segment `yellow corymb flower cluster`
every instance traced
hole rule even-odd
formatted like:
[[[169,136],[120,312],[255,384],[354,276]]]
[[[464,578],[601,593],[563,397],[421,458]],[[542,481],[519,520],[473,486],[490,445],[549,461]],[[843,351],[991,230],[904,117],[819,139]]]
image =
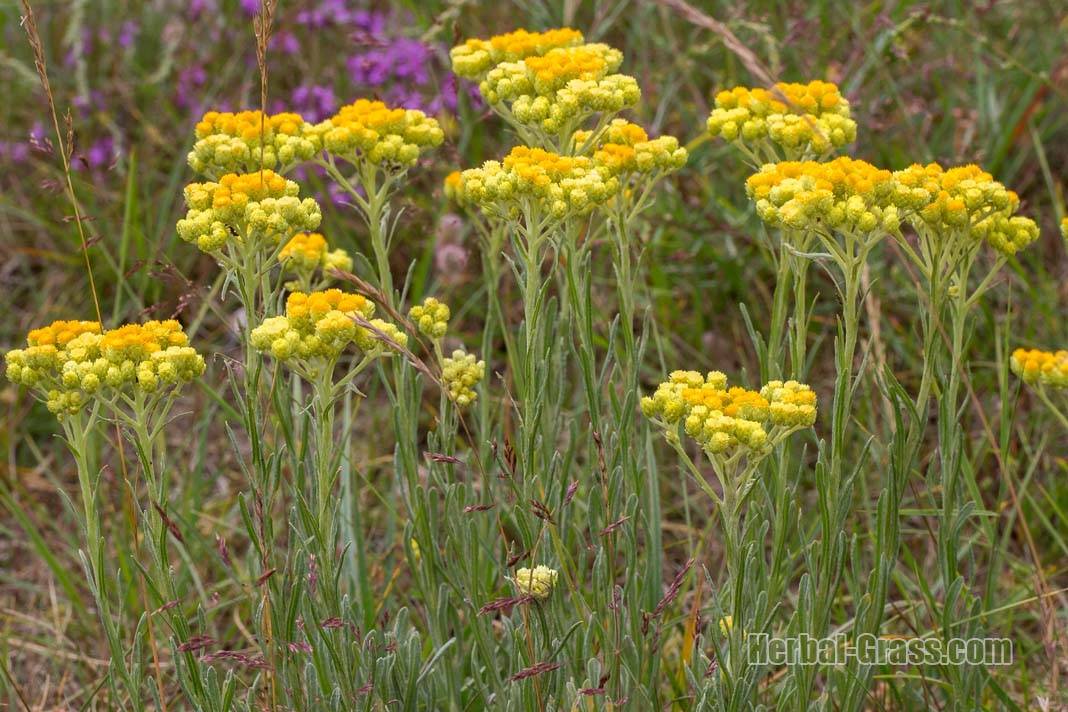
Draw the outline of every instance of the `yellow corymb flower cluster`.
[[[769,418],[772,424],[789,427],[808,427],[814,424],[816,416],[816,396],[810,387],[795,380],[781,381],[776,380],[768,382],[759,393],[769,404]]]
[[[1060,225],[1060,230],[1063,237],[1068,241],[1068,217],[1066,217],[1061,220]]]
[[[125,325],[102,333],[99,323],[84,321],[58,321],[47,327],[31,331],[27,338],[27,348],[9,351],[5,356],[7,377],[13,382],[30,388],[43,398],[52,412],[59,414],[77,412],[94,396],[106,394],[107,390],[122,391],[136,387],[145,393],[153,393],[191,381],[204,372],[204,359],[188,345],[188,339],[177,321],[167,320]]]
[[[493,67],[503,62],[516,62],[532,56],[540,56],[556,48],[575,46],[583,43],[584,39],[582,33],[570,28],[559,28],[541,32],[533,32],[523,29],[485,39],[471,38],[450,50],[450,56],[454,73],[463,78],[478,81]]]
[[[538,565],[532,569],[524,567],[517,570],[515,576],[512,580],[519,594],[529,595],[542,600],[548,598],[558,579],[558,571],[542,565]]]
[[[766,164],[746,181],[747,192],[762,220],[769,225],[805,231],[834,230],[869,233],[879,230],[891,233],[899,228],[900,214],[894,202],[896,182],[891,171],[879,169],[866,162],[846,157],[840,157],[829,162],[793,161]]]
[[[393,108],[380,101],[359,98],[355,103],[344,106],[332,117],[313,127],[310,131],[320,138],[323,148],[330,153],[352,162],[367,161],[376,165],[395,165],[406,168],[415,164],[421,153],[442,144],[444,134],[437,121],[418,110]]]
[[[559,48],[515,62],[503,62],[489,71],[480,85],[480,91],[489,104],[509,104],[512,117],[520,124],[538,127],[546,132],[555,133],[591,114],[599,112],[615,113],[638,102],[641,93],[636,80],[628,75],[613,73],[622,64],[622,52],[603,44],[587,44],[578,46]]]
[[[850,107],[834,83],[813,81],[806,84],[792,83],[777,83],[774,89],[737,87],[719,92],[715,98],[715,107],[707,120],[707,130],[712,136],[740,142],[754,149],[766,140],[784,150],[787,158],[821,156],[854,141],[856,137],[856,123],[850,117]]]
[[[1035,240],[1039,232],[1037,224],[1031,219],[1016,215],[1019,205],[1018,196],[976,165],[968,165],[947,169],[935,163],[925,165],[916,164],[893,174],[897,185],[895,200],[907,211],[914,224],[921,229],[929,229],[942,236],[957,234],[984,240],[1000,253],[1011,256]]]
[[[473,403],[478,398],[474,387],[483,380],[485,373],[485,362],[481,360],[476,360],[475,356],[459,349],[453,351],[451,357],[447,357],[442,360],[442,381],[449,399],[462,409]]]
[[[196,142],[187,159],[190,166],[195,171],[213,178],[229,173],[250,173],[262,168],[282,172],[300,162],[310,159],[320,147],[318,138],[299,114],[289,113],[265,115],[255,110],[235,113],[208,111],[196,126]]]
[[[279,253],[279,259],[283,267],[298,274],[309,275],[317,269],[327,270],[334,269],[344,271],[351,271],[353,263],[351,255],[342,248],[331,250],[325,237],[319,233],[302,232],[295,235],[283,246]]]
[[[706,376],[694,371],[676,371],[669,375],[669,380],[660,384],[654,394],[641,400],[642,411],[647,417],[659,420],[669,427],[682,423],[686,433],[696,441],[711,455],[742,449],[762,451],[769,441],[767,427],[797,428],[810,426],[816,421],[816,397],[809,387],[794,381],[771,381],[759,392],[737,387],[727,387],[727,377],[722,372],[710,372]]]
[[[537,148],[516,146],[502,162],[488,160],[482,167],[463,171],[455,193],[460,200],[477,204],[487,212],[510,216],[516,214],[522,206],[534,206],[560,219],[570,214],[584,214],[608,200],[619,188],[619,180],[587,157],[564,156]]]
[[[294,292],[287,298],[285,315],[268,318],[251,332],[251,343],[257,350],[269,353],[276,359],[305,367],[311,373],[313,364],[332,364],[350,344],[354,344],[368,356],[384,353],[388,345],[370,329],[357,324],[353,317],[358,315],[369,322],[372,327],[400,346],[406,346],[407,336],[393,325],[380,319],[373,319],[374,304],[361,295],[333,289],[310,293]]]
[[[200,250],[211,253],[219,251],[231,240],[248,247],[263,245],[273,246],[298,232],[315,229],[321,221],[321,211],[316,201],[310,198],[299,199],[299,185],[269,170],[246,174],[226,174],[217,182],[194,183],[187,186],[184,193],[188,209],[186,216],[177,223],[177,232],[183,240],[196,244]],[[254,244],[246,246],[246,240]]]
[[[432,339],[441,339],[446,333],[451,313],[447,305],[435,298],[429,296],[419,305],[413,306],[408,313],[410,319],[424,335]]]
[[[588,144],[593,137],[592,131],[578,131],[573,134],[572,142],[576,148],[593,152],[593,161],[615,175],[650,174],[672,172],[684,166],[688,158],[688,151],[679,145],[678,138],[666,135],[651,140],[643,127],[618,117],[612,121],[593,146]]]
[[[445,178],[443,182],[443,188],[445,197],[449,200],[454,202],[461,207],[467,207],[469,204],[462,189],[462,184],[461,171],[456,170],[449,173]]]
[[[1044,385],[1056,388],[1068,388],[1068,351],[1062,350],[1051,352],[1034,349],[1030,350],[1021,348],[1015,350],[1011,356],[1010,365],[1012,371],[1027,383]]]

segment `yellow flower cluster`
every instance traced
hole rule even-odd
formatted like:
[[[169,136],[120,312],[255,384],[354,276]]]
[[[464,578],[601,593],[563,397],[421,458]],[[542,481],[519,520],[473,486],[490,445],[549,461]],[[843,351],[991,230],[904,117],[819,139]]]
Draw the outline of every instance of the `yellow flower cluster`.
[[[462,188],[463,184],[460,171],[456,170],[449,173],[445,178],[443,182],[443,189],[445,197],[449,200],[454,202],[461,207],[466,207],[470,204],[467,200]]]
[[[946,169],[935,163],[925,165],[916,164],[893,174],[897,185],[896,199],[899,205],[908,212],[918,227],[929,229],[943,236],[959,233],[986,241],[998,252],[1011,256],[1037,239],[1039,229],[1033,220],[1015,214],[1019,206],[1018,196],[976,165],[968,165]]]
[[[415,164],[421,153],[442,143],[444,134],[437,121],[418,110],[393,108],[380,101],[359,98],[354,103],[344,106],[332,117],[313,127],[310,131],[320,138],[323,148],[330,153],[352,162],[367,161],[376,165],[394,165],[407,168]]]
[[[1068,388],[1068,351],[1062,350],[1051,352],[1034,349],[1030,350],[1020,348],[1015,350],[1011,356],[1010,365],[1012,372],[1031,385],[1036,383],[1056,388]]]
[[[188,343],[188,338],[176,320],[150,321],[143,324],[130,324],[105,332],[101,337],[99,343],[100,354],[109,364],[105,380],[108,385],[117,388],[129,382],[128,373],[132,369],[136,376],[137,385],[145,392],[155,392],[161,388],[177,386],[194,379],[204,372],[205,365],[203,359]]]
[[[463,171],[454,193],[462,200],[477,204],[488,212],[509,216],[517,213],[522,206],[535,206],[559,219],[571,214],[584,214],[608,200],[619,188],[619,181],[587,157],[564,156],[537,148],[516,146],[502,162],[488,160],[482,167]]]
[[[180,237],[208,253],[220,251],[231,240],[246,247],[273,246],[297,232],[316,229],[321,221],[321,210],[312,198],[299,199],[299,185],[269,170],[246,174],[226,174],[217,182],[194,183],[187,186],[184,192],[188,210],[186,217],[178,221],[177,230]]]
[[[530,569],[525,567],[517,570],[515,576],[512,580],[519,594],[529,595],[542,600],[548,598],[558,579],[558,571],[542,565]]]
[[[47,327],[31,331],[27,338],[27,348],[9,351],[5,356],[7,377],[13,382],[32,389],[45,399],[49,410],[59,414],[77,412],[94,396],[109,388],[119,392],[135,386],[145,393],[154,393],[168,387],[175,387],[193,380],[204,372],[204,359],[187,345],[189,340],[176,320],[125,325],[102,333],[99,323],[83,321],[58,321]]]
[[[334,289],[309,293],[294,292],[287,298],[285,315],[268,318],[251,332],[251,343],[257,350],[269,353],[278,360],[308,366],[318,362],[333,363],[351,342],[370,356],[381,354],[387,345],[369,328],[358,325],[353,319],[357,315],[368,321],[372,327],[400,346],[406,346],[407,337],[393,325],[379,319],[373,319],[374,304],[361,295]]]
[[[568,28],[560,28],[541,32],[532,32],[522,29],[492,37],[487,40],[474,38],[468,39],[463,43],[454,47],[450,51],[453,72],[463,78],[476,81],[482,79],[486,72],[502,62],[516,62],[532,56],[540,56],[556,48],[575,46],[583,43],[584,39],[581,32]]]
[[[71,320],[58,320],[47,326],[31,330],[27,336],[27,342],[30,347],[41,347],[50,346],[60,349],[64,348],[69,342],[85,333],[101,334],[101,326],[99,322],[93,321]]]
[[[715,107],[707,121],[707,129],[710,135],[754,147],[767,140],[786,151],[787,157],[820,156],[853,142],[856,137],[856,124],[850,117],[850,107],[835,84],[816,80],[808,83],[777,83],[774,91],[761,88],[738,87],[720,92],[715,96]]]
[[[696,371],[674,371],[666,382],[661,383],[653,395],[642,398],[641,407],[645,417],[660,420],[669,427],[682,423],[686,433],[712,455],[742,449],[762,451],[768,443],[768,426],[780,426],[788,429],[811,426],[815,422],[816,412],[815,394],[806,386],[796,382],[771,381],[759,392],[737,387],[727,387],[727,377],[721,372],[711,372],[704,376]]]
[[[1060,230],[1063,237],[1068,241],[1068,217],[1066,217],[1061,220],[1060,225]]]
[[[325,274],[330,270],[351,271],[353,264],[352,256],[342,248],[330,250],[326,239],[322,234],[302,232],[295,235],[283,246],[279,253],[279,259],[284,269],[297,275],[305,283],[309,282],[313,273],[318,269]]]
[[[97,356],[99,350],[94,346],[100,339],[101,327],[97,321],[57,321],[50,325],[30,331],[27,337],[27,348],[15,349],[5,353],[6,372],[7,378],[14,383],[31,389],[46,400],[49,410],[55,413],[75,412],[87,401],[86,393],[76,385],[72,387],[63,387],[62,378],[67,362],[75,366],[87,360],[89,355]],[[86,384],[94,392],[100,387],[100,377],[96,376],[95,384],[92,378]],[[68,347],[77,354],[78,358],[68,356]],[[83,353],[87,343],[94,353]]]
[[[837,230],[858,233],[897,232],[901,215],[894,201],[896,182],[891,171],[879,169],[866,162],[846,157],[840,157],[829,162],[793,161],[766,164],[746,181],[747,194],[754,201],[759,217],[769,225],[805,231],[824,231]]]
[[[283,172],[297,163],[310,159],[320,147],[317,137],[299,114],[291,113],[265,115],[257,110],[236,113],[208,111],[196,126],[196,143],[186,159],[195,172],[215,177],[228,173],[250,173],[262,168]]]
[[[448,398],[455,403],[462,409],[473,403],[478,398],[474,387],[483,380],[485,373],[485,362],[481,360],[476,360],[475,356],[457,348],[450,357],[442,359],[442,381],[445,387]]]
[[[521,124],[538,127],[547,132],[555,133],[591,114],[598,112],[614,113],[637,103],[642,95],[635,78],[621,74],[612,74],[622,62],[622,52],[603,44],[589,44],[579,46],[553,49],[543,55],[528,57],[521,61],[501,63],[488,72],[480,85],[480,91],[489,104],[509,104],[512,117]]]
[[[650,139],[646,131],[639,125],[617,118],[612,121],[594,145],[587,146],[593,137],[592,131],[578,131],[573,134],[572,144],[578,149],[593,150],[593,161],[615,175],[628,174],[650,174],[675,171],[684,166],[688,158],[688,153],[672,135]]]
[[[419,305],[413,306],[409,312],[409,318],[425,336],[435,340],[440,339],[445,335],[451,314],[449,307],[442,302],[432,297],[428,297]]]
[[[760,394],[769,404],[769,418],[772,424],[789,427],[811,427],[815,422],[817,411],[816,395],[810,387],[794,380],[780,381],[769,381],[761,390]]]

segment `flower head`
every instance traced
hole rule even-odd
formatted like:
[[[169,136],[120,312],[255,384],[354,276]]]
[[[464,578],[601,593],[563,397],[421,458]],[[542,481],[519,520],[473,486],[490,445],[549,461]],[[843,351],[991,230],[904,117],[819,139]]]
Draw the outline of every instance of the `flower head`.
[[[793,381],[771,381],[758,392],[739,387],[728,387],[726,375],[716,370],[705,375],[695,371],[675,371],[656,390],[652,396],[643,397],[641,403],[643,414],[662,423],[671,434],[680,422],[686,434],[698,442],[707,453],[714,455],[742,449],[757,453],[765,452],[770,441],[769,429],[782,428],[788,431],[795,428],[812,426],[816,413],[815,395],[807,386]]]
[[[69,342],[85,333],[101,334],[101,326],[99,322],[93,321],[71,320],[57,320],[50,325],[32,330],[27,334],[27,342],[29,346],[53,346],[57,348],[64,348]]]
[[[442,359],[442,381],[445,387],[448,398],[455,403],[462,409],[473,403],[478,398],[474,387],[483,380],[485,373],[485,362],[481,360],[476,360],[475,356],[457,348],[450,357]]]
[[[390,107],[380,101],[359,99],[341,108],[335,115],[314,127],[311,131],[320,137],[325,150],[351,162],[366,161],[378,165],[388,165],[406,168],[414,165],[422,153],[441,144],[445,136],[436,120],[417,110]]]
[[[231,243],[244,249],[273,247],[298,232],[315,229],[321,221],[321,210],[312,198],[299,199],[299,185],[269,170],[246,174],[226,174],[218,182],[192,183],[185,188],[185,199],[188,206],[186,217],[177,223],[177,232],[183,240],[196,244],[200,250],[211,253],[218,252]]]
[[[520,61],[501,63],[488,72],[480,84],[480,92],[489,104],[507,106],[509,116],[519,124],[533,127],[554,135],[596,113],[614,113],[636,104],[642,95],[634,77],[614,73],[622,61],[622,52],[603,44],[588,44],[553,49],[543,55],[528,57]]]
[[[984,240],[999,253],[1010,256],[1037,239],[1039,229],[1032,219],[1016,215],[1019,205],[1018,196],[976,165],[968,165],[947,169],[935,163],[924,165],[915,164],[893,174],[897,185],[894,199],[917,228],[928,230],[945,239],[954,236],[970,239]]]
[[[206,367],[203,358],[188,345],[188,338],[177,321],[167,320],[124,325],[104,332],[96,322],[60,322],[29,332],[27,348],[8,352],[5,357],[8,377],[14,382],[29,387],[45,400],[50,410],[59,414],[77,412],[94,397],[107,391],[118,392],[136,389],[146,393],[156,393],[168,388],[176,388],[200,376]]]
[[[856,137],[856,123],[851,119],[849,103],[841,95],[836,84],[816,80],[806,84],[792,83],[777,83],[773,89],[739,87],[719,92],[715,98],[715,107],[707,120],[707,129],[710,135],[743,144],[754,150],[768,144],[777,147],[786,158],[819,157],[854,141]]]
[[[790,161],[766,164],[746,181],[746,189],[762,220],[769,225],[808,232],[837,230],[858,233],[897,232],[900,221],[899,211],[893,199],[897,184],[892,173],[865,162],[847,157],[841,157],[828,162],[807,161],[797,162]]]
[[[592,131],[578,131],[573,134],[572,142],[577,148],[590,150],[595,163],[614,175],[624,177],[672,172],[684,166],[688,158],[688,151],[679,145],[678,139],[672,136],[662,136],[651,140],[642,126],[617,118],[611,122],[595,143],[588,145],[595,138]]]
[[[1068,388],[1068,351],[1062,350],[1051,352],[1034,349],[1030,350],[1021,348],[1015,350],[1011,356],[1010,367],[1013,372],[1028,384],[1038,384],[1060,389]]]
[[[532,569],[523,567],[517,570],[514,578],[511,579],[519,593],[532,596],[543,600],[548,598],[558,579],[558,571],[540,564]]]
[[[469,206],[470,204],[463,190],[463,183],[460,171],[456,170],[449,173],[445,178],[443,182],[443,190],[446,198],[454,202],[459,206],[465,208]]]
[[[540,32],[532,32],[522,29],[485,39],[471,38],[449,50],[453,70],[458,76],[472,80],[479,80],[493,67],[503,62],[513,62],[536,56],[541,56],[556,48],[573,46],[581,44],[584,38],[581,32],[567,27]]]
[[[815,423],[817,413],[816,406],[816,395],[809,386],[793,380],[783,381],[769,381],[760,391],[761,396],[768,402],[769,419],[774,425],[810,427]]]
[[[487,213],[508,216],[516,214],[525,206],[534,207],[559,219],[572,215],[582,215],[608,200],[619,189],[618,179],[586,157],[564,156],[537,148],[516,146],[502,162],[488,161],[479,168],[463,171],[460,175],[460,183],[457,189],[465,198],[477,204]]]
[[[251,173],[262,168],[283,172],[297,163],[310,159],[320,147],[317,137],[299,114],[289,113],[267,115],[255,110],[235,113],[208,111],[196,126],[196,142],[188,157],[188,163],[194,171],[214,178],[229,173]]]
[[[312,277],[317,270],[321,271],[325,277],[330,270],[351,271],[353,263],[352,256],[342,248],[331,250],[326,239],[322,234],[302,232],[295,235],[283,246],[279,253],[279,259],[284,270],[299,277],[295,284],[302,288],[312,284]]]
[[[432,339],[441,339],[445,335],[451,314],[448,306],[435,298],[427,297],[421,305],[413,306],[409,312],[409,317],[416,325],[420,332]]]
[[[375,305],[360,294],[344,292],[336,288],[308,293],[294,292],[287,298],[285,315],[266,319],[250,333],[250,341],[254,348],[292,366],[305,375],[311,376],[321,373],[323,368],[331,367],[351,343],[369,356],[377,356],[384,352],[383,341],[374,331],[386,334],[391,341],[404,345],[407,337],[392,325],[378,319],[372,319]],[[367,323],[369,327],[357,323],[357,318]]]

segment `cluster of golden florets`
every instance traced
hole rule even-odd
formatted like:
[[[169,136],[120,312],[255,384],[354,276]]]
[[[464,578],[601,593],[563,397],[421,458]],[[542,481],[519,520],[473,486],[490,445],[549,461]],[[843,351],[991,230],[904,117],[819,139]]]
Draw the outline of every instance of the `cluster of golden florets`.
[[[451,313],[449,307],[444,303],[433,297],[428,297],[419,305],[413,306],[409,312],[409,317],[421,333],[430,338],[436,340],[443,338],[446,334]]]
[[[595,113],[614,113],[636,104],[642,94],[634,77],[614,72],[622,63],[622,52],[603,44],[587,44],[578,46],[553,49],[541,56],[531,56],[517,62],[503,62],[490,70],[480,84],[480,91],[490,105],[507,105],[511,117],[519,124],[536,127],[550,134],[555,134]]]
[[[434,297],[428,297],[420,304],[412,307],[408,314],[410,320],[420,332],[435,342],[435,352],[440,360],[442,386],[447,397],[461,409],[465,408],[477,400],[477,393],[474,389],[485,377],[485,362],[461,349],[453,350],[451,357],[444,357],[440,351],[440,342],[446,335],[451,312],[447,305]]]
[[[524,567],[517,570],[515,576],[511,579],[520,594],[533,596],[538,599],[547,599],[558,581],[558,571],[540,564],[532,569]]]
[[[188,338],[177,321],[169,320],[126,325],[103,332],[99,323],[90,321],[59,321],[28,333],[26,348],[9,351],[5,356],[7,377],[13,382],[30,388],[44,398],[50,411],[61,414],[77,412],[95,396],[137,388],[146,393],[154,393],[189,382],[204,372],[204,359],[188,345]]]
[[[293,292],[287,298],[285,315],[268,318],[251,331],[251,345],[257,350],[271,354],[276,359],[299,367],[309,375],[320,373],[319,369],[323,364],[332,365],[350,344],[354,344],[368,356],[382,355],[394,348],[407,346],[407,336],[394,325],[381,319],[373,319],[374,304],[360,294],[342,292],[336,288],[311,293]],[[357,317],[367,324],[357,324]]]
[[[1061,389],[1068,388],[1068,351],[1060,350],[1053,352],[1034,349],[1029,350],[1020,348],[1015,350],[1011,356],[1010,365],[1012,371],[1027,383],[1032,384],[1037,384]]]
[[[746,187],[761,219],[770,225],[804,231],[839,230],[866,233],[878,231],[895,234],[902,219],[906,219],[919,229],[929,230],[945,239],[957,235],[969,240],[983,240],[1003,255],[1013,255],[1038,237],[1038,227],[1031,219],[1016,215],[1019,204],[1018,196],[976,166],[964,166],[946,170],[937,164],[917,165],[892,173],[855,159],[841,157],[828,162],[809,161],[769,163],[747,180]]]
[[[212,111],[207,112],[195,127],[196,141],[192,150],[188,155],[188,164],[197,172],[214,178],[229,173],[250,173],[262,168],[283,172],[301,162],[309,160],[320,148],[319,139],[299,114],[289,113],[266,115],[257,110],[233,113]]]
[[[200,250],[211,253],[219,251],[229,242],[264,244],[273,246],[299,232],[316,229],[321,221],[321,210],[312,198],[299,199],[299,185],[269,170],[245,174],[226,174],[217,182],[194,183],[187,186],[184,193],[188,209],[186,216],[177,223],[177,232],[183,240],[196,244]]]
[[[477,204],[490,214],[509,216],[517,214],[523,207],[532,206],[557,218],[584,214],[608,200],[619,188],[619,180],[588,157],[565,156],[536,148],[516,146],[502,162],[488,160],[482,167],[463,171],[453,190],[459,201]]]
[[[642,411],[648,417],[659,421],[671,429],[681,422],[686,433],[696,441],[710,454],[718,454],[743,448],[760,452],[766,447],[769,437],[767,427],[793,429],[812,426],[817,414],[815,393],[807,386],[795,381],[771,381],[758,392],[739,387],[727,387],[727,377],[720,372],[710,372],[706,376],[694,371],[676,371],[669,375],[669,380],[660,384],[652,396],[644,397],[641,402]]]
[[[894,232],[898,229],[900,218],[898,207],[894,204],[895,182],[890,171],[879,169],[866,162],[845,157],[841,157],[829,162],[803,161],[766,164],[746,181],[747,194],[754,201],[760,218],[770,225],[805,231],[837,229],[865,233],[877,231]]]
[[[614,113],[637,103],[641,94],[636,79],[616,72],[624,59],[620,51],[600,43],[583,44],[582,33],[566,28],[541,33],[532,33],[522,30],[484,40],[470,39],[451,50],[453,70],[459,76],[480,81],[480,92],[490,105],[502,108],[505,115],[518,124],[538,129],[552,135],[576,126],[589,116],[598,113]]]
[[[896,200],[919,229],[928,229],[943,235],[959,233],[985,241],[1001,254],[1012,255],[1035,240],[1039,232],[1037,224],[1031,219],[1016,215],[1019,205],[1018,196],[976,165],[969,165],[946,169],[934,163],[923,166],[916,164],[894,173],[897,189]]]
[[[503,62],[515,62],[530,57],[543,55],[556,48],[579,46],[584,40],[581,32],[568,28],[562,28],[541,32],[530,32],[524,29],[492,37],[487,40],[472,38],[451,49],[450,54],[453,71],[459,76],[469,80],[480,81],[490,69]]]
[[[325,276],[330,270],[351,271],[353,264],[353,259],[347,251],[341,248],[331,250],[325,237],[319,233],[302,232],[295,235],[283,246],[279,253],[279,260],[284,270],[297,276],[300,284],[309,284],[317,269]]]
[[[767,141],[782,151],[786,158],[820,157],[855,140],[856,124],[850,117],[850,107],[834,83],[813,81],[806,84],[778,83],[771,89],[738,87],[718,93],[715,98],[715,107],[707,120],[707,129],[712,136],[742,143],[760,155],[768,153],[760,150]],[[777,150],[770,155],[780,155]]]
[[[485,375],[485,362],[466,352],[461,349],[455,349],[451,356],[442,359],[442,382],[445,388],[447,397],[462,409],[473,403],[477,398],[477,393],[474,389],[483,379]]]
[[[380,101],[360,99],[343,107],[332,117],[313,127],[310,131],[318,137],[325,151],[352,162],[366,161],[378,165],[394,165],[405,167],[412,166],[423,152],[442,143],[444,135],[437,121],[418,110],[393,108]]]
[[[613,120],[599,136],[594,136],[593,131],[578,131],[573,134],[572,143],[580,153],[592,152],[594,163],[621,177],[635,174],[652,174],[673,172],[684,166],[689,154],[672,135],[650,139],[644,128],[631,122],[618,118]]]

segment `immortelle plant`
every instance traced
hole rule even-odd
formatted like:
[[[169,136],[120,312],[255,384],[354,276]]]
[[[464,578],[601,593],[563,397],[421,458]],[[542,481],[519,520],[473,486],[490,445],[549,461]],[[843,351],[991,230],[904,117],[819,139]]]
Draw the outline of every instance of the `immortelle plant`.
[[[192,184],[185,190],[190,213],[178,225],[179,235],[215,258],[235,287],[245,318],[240,337],[245,347],[234,394],[245,410],[242,425],[252,453],[245,467],[251,489],[241,508],[256,561],[258,593],[250,589],[268,699],[292,708],[348,707],[379,672],[376,667],[399,656],[381,653],[382,644],[371,629],[379,609],[371,590],[355,481],[357,468],[351,460],[353,421],[363,395],[356,382],[371,365],[399,352],[406,355],[408,336],[389,321],[375,318],[373,296],[326,287],[355,266],[344,249],[332,249],[317,229],[321,213],[313,199],[299,199],[299,186],[283,176],[299,166],[318,167],[344,189],[367,222],[375,287],[362,282],[391,314],[396,300],[389,265],[391,198],[421,154],[443,140],[437,122],[418,111],[390,108],[381,102],[359,99],[319,124],[311,125],[295,114],[208,113],[197,127],[197,141],[188,159],[191,167],[216,181]],[[419,643],[403,620],[395,621],[393,645],[408,650]],[[410,379],[401,362],[389,372],[399,389]],[[410,656],[403,656],[402,680],[418,673]],[[280,506],[290,513],[285,527],[274,525]],[[375,694],[390,695],[388,686]]]
[[[805,85],[779,84],[769,89],[737,88],[719,93],[707,127],[712,135],[730,141],[759,170],[747,180],[746,189],[760,219],[778,235],[779,275],[768,338],[756,341],[764,373],[775,373],[784,333],[788,335],[791,373],[803,378],[808,364],[809,315],[804,282],[810,261],[825,267],[838,292],[841,310],[835,342],[835,386],[832,400],[829,443],[819,448],[814,481],[820,514],[815,546],[805,556],[805,572],[798,582],[798,603],[787,630],[826,637],[841,583],[846,581],[856,600],[850,632],[881,635],[887,593],[899,549],[898,511],[906,480],[916,467],[925,438],[930,395],[936,385],[940,390],[938,426],[938,481],[942,503],[938,539],[944,601],[928,600],[929,612],[945,638],[978,633],[975,601],[958,570],[958,539],[972,507],[963,478],[959,386],[967,362],[965,344],[969,311],[993,283],[999,267],[1038,236],[1034,221],[1017,215],[1017,197],[975,165],[946,170],[935,164],[891,172],[851,158],[828,159],[831,152],[853,140],[857,130],[836,87],[821,81]],[[917,394],[910,397],[889,371],[870,371],[871,354],[857,354],[866,266],[890,238],[919,272],[918,290],[924,351],[923,370]],[[876,546],[869,573],[849,529],[856,477],[873,449],[887,454],[889,472],[869,527]],[[860,438],[853,420],[854,393],[867,378],[897,416],[896,426],[881,438]],[[873,667],[853,660],[843,671],[829,671],[828,678],[844,709],[858,709],[864,702]],[[792,667],[778,695],[779,707],[808,703],[819,669],[811,664]],[[947,672],[962,698],[979,700],[982,675],[974,667]],[[974,276],[983,244],[993,247],[994,259],[977,280]],[[942,349],[942,326],[949,325],[950,348]],[[792,326],[786,328],[787,303],[794,300]],[[782,515],[781,509],[769,515],[774,522]]]
[[[445,193],[465,210],[481,236],[486,282],[494,300],[503,265],[510,267],[521,301],[524,321],[516,338],[503,329],[517,419],[513,435],[505,434],[514,447],[514,463],[506,463],[510,505],[503,525],[516,533],[512,566],[521,558],[557,568],[573,596],[581,595],[597,631],[590,634],[602,650],[626,641],[625,659],[589,660],[610,681],[604,695],[655,705],[651,692],[661,657],[638,641],[648,624],[641,616],[656,607],[661,595],[658,569],[642,566],[633,549],[636,533],[660,541],[657,486],[642,475],[641,460],[648,441],[641,426],[635,427],[640,349],[636,334],[636,307],[639,216],[650,204],[664,177],[684,166],[688,153],[673,136],[650,137],[645,128],[617,116],[641,99],[636,79],[620,72],[622,52],[602,43],[587,43],[580,32],[564,28],[542,32],[517,31],[485,39],[470,39],[450,50],[453,68],[458,76],[477,82],[484,101],[523,142],[504,157],[448,176]],[[590,294],[597,261],[606,258],[616,275],[618,317],[608,325],[609,350],[602,361],[595,347],[601,337]],[[560,698],[562,677],[547,669],[532,679],[535,704]],[[625,570],[643,570],[641,584],[620,586],[617,541],[627,537]],[[579,491],[588,491],[590,518],[586,526],[563,513]],[[580,660],[571,661],[571,676],[596,690],[602,677]],[[566,465],[573,457],[579,473],[600,462],[596,481],[568,473]],[[551,647],[509,665],[543,663],[553,651]],[[583,540],[593,536],[605,541],[595,552],[584,553]],[[489,312],[500,318],[506,311],[500,303],[491,303]],[[581,392],[570,388],[571,379],[582,384]],[[557,447],[561,441],[570,443],[564,455]],[[595,248],[607,244],[607,255]]]
[[[156,614],[164,615],[167,640],[175,663],[189,686],[190,699],[201,700],[222,695],[216,675],[205,675],[194,653],[181,649],[190,636],[190,626],[181,604],[185,598],[185,585],[173,575],[170,550],[184,546],[181,535],[168,516],[170,495],[165,432],[172,420],[172,411],[183,387],[203,374],[205,361],[192,347],[178,322],[171,320],[125,325],[105,331],[96,321],[59,321],[28,332],[26,348],[9,351],[5,356],[7,377],[46,403],[62,427],[65,442],[75,460],[81,503],[79,520],[83,537],[81,560],[110,653],[107,680],[113,700],[125,699],[138,710],[149,705],[144,683],[149,672],[142,655]],[[102,468],[94,459],[93,439],[106,439],[109,425],[116,426],[135,451],[142,481],[135,477],[122,482],[138,505],[137,517],[145,548],[144,555],[137,563],[150,593],[153,609],[138,615],[135,630],[125,630],[120,565],[111,560],[101,521]],[[158,705],[164,690],[153,687],[154,702]]]

